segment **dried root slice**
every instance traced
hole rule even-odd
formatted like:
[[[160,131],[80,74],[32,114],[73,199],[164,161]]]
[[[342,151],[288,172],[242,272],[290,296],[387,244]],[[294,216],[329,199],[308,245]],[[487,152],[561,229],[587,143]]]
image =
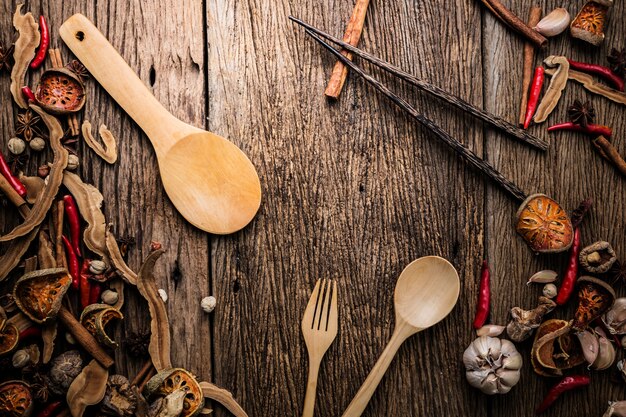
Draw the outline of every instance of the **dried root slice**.
[[[45,187],[45,181],[41,178],[37,176],[25,176],[20,173],[19,180],[23,183],[26,188],[27,192],[25,199],[30,204],[34,204],[41,193]]]
[[[123,320],[123,314],[115,308],[106,304],[92,304],[84,309],[80,317],[81,324],[94,336],[102,343],[112,348],[117,348],[118,344],[106,333],[106,328],[108,324],[115,320]]]
[[[28,385],[22,381],[9,381],[4,383],[0,384],[0,415],[4,417],[28,417],[33,413],[34,403],[32,393],[29,385]]]
[[[549,87],[537,109],[534,119],[535,123],[541,123],[545,121],[555,108],[557,105],[567,84],[568,76],[570,65],[568,59],[562,56],[550,56],[543,61],[547,66],[552,67],[558,66],[558,68],[552,77]]]
[[[28,318],[36,323],[41,324],[53,320],[61,307],[62,300],[71,283],[72,279],[66,269],[44,269],[25,274],[16,283],[13,294],[16,304],[20,309]]]
[[[70,386],[67,393],[66,398],[70,411],[73,417],[82,417],[87,407],[91,405],[98,404],[104,397],[106,391],[108,378],[108,370],[100,365],[96,360],[92,360],[73,381]]]
[[[520,207],[516,215],[517,219],[516,231],[520,234],[530,247],[534,251],[538,253],[556,253],[568,250],[572,244],[574,235],[571,221],[566,211],[554,200],[543,194],[535,194],[527,198]]]
[[[84,86],[81,80],[72,72],[63,68],[54,68],[43,73],[35,92],[35,97],[37,101],[46,112],[56,115],[63,115],[79,111],[84,105],[86,100]]]
[[[181,389],[185,391],[183,407],[183,412],[179,415],[182,417],[191,417],[196,416],[200,412],[204,405],[204,398],[203,391],[195,377],[183,368],[169,368],[161,371],[148,381],[144,389],[144,395],[150,400],[166,397],[171,394]]]
[[[25,77],[29,64],[35,56],[36,49],[40,43],[40,38],[39,27],[31,12],[22,15],[21,11],[23,4],[19,4],[13,18],[13,24],[15,28],[19,33],[19,37],[15,44],[14,55],[13,54],[15,63],[12,69],[10,90],[16,103],[22,108],[28,108],[28,104],[22,94],[21,89],[25,85]]]
[[[85,120],[82,125],[81,130],[86,143],[93,151],[105,161],[110,164],[114,164],[117,160],[117,143],[114,137],[104,124],[100,125],[99,132],[100,136],[104,145],[100,144],[93,136],[91,130],[92,127],[89,121]]]

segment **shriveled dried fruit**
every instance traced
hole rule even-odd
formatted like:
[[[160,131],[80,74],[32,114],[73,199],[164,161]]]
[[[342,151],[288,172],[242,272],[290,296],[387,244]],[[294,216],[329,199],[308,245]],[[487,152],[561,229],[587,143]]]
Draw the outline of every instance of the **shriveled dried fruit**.
[[[0,416],[7,417],[27,417],[31,415],[34,407],[34,404],[31,390],[29,386],[22,381],[9,381],[4,383],[0,384]]]
[[[61,354],[52,360],[50,369],[48,375],[50,383],[49,382],[49,387],[52,392],[58,395],[65,395],[70,385],[82,370],[83,361],[78,350],[71,350]]]
[[[591,322],[600,317],[612,306],[615,300],[615,293],[611,286],[604,282],[593,277],[583,276],[578,279],[577,285],[579,286],[578,295],[578,304],[573,323],[573,329],[581,331],[587,327]]]
[[[40,324],[53,320],[60,308],[63,297],[67,291],[71,283],[71,277],[65,268],[56,268],[54,269],[46,269],[34,271],[26,274],[19,279],[15,286],[13,295],[17,304],[21,311],[33,321]]]
[[[108,380],[105,395],[100,405],[100,410],[103,414],[122,417],[129,417],[135,415],[135,411],[137,406],[137,395],[127,378],[121,375],[111,375]]]
[[[19,340],[19,332],[18,328],[14,325],[10,323],[5,323],[0,329],[0,356],[4,355],[13,351],[17,345]]]
[[[112,348],[116,348],[118,345],[114,340],[107,335],[106,330],[107,325],[113,320],[122,320],[123,316],[121,312],[107,304],[92,304],[83,310],[80,319],[81,324],[102,343]]]
[[[189,417],[197,415],[203,407],[204,403],[204,397],[200,386],[194,376],[187,371],[181,368],[170,368],[157,373],[154,377],[149,380],[144,389],[144,394],[150,401],[160,397],[165,397],[179,389],[183,389],[187,392],[185,396],[182,417]]]
[[[536,194],[527,198],[520,207],[517,213],[517,221],[516,230],[524,239],[533,251],[540,253],[554,253],[566,251],[571,245],[573,241],[573,230],[571,221],[567,213],[557,202],[545,195],[541,194]]]
[[[41,77],[35,93],[36,98],[38,103],[48,112],[55,115],[61,115],[75,112],[80,110],[85,105],[85,90],[82,81],[72,72],[68,70],[60,68],[56,68],[44,72]]]

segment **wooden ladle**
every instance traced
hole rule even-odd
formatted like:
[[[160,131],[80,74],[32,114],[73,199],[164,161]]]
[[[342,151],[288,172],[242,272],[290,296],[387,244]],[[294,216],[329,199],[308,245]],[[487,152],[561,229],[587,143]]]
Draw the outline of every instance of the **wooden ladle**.
[[[399,348],[407,338],[421,331],[434,325],[446,317],[456,304],[459,295],[460,283],[457,271],[447,260],[434,256],[426,256],[418,259],[409,264],[401,274],[396,284],[394,297],[396,321],[396,326],[391,338],[376,364],[344,413],[342,417],[356,417],[362,414]]]
[[[60,34],[63,40],[94,77],[121,107],[128,113],[148,136],[154,147],[164,188],[177,210],[193,225],[210,233],[227,234],[239,230],[251,221],[260,206],[261,194],[260,183],[256,170],[245,154],[234,144],[222,137],[187,124],[177,119],[163,107],[98,29],[84,15],[76,14],[62,24]]]

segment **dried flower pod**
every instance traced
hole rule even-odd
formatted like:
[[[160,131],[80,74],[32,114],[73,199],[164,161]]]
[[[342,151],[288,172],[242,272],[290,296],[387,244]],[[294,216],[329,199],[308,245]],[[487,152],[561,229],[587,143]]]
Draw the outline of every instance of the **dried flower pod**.
[[[571,22],[571,17],[568,11],[563,8],[557,8],[541,19],[534,29],[546,37],[551,37],[559,35],[565,31]]]
[[[556,253],[565,251],[569,249],[573,241],[573,230],[571,222],[566,211],[561,208],[557,202],[543,194],[537,194],[529,196],[520,207],[516,215],[517,219],[516,231],[523,237],[532,250],[538,253]]]
[[[0,356],[7,354],[11,352],[17,347],[19,340],[19,330],[14,324],[6,322],[4,319],[0,326]]]
[[[609,402],[609,406],[605,413],[604,413],[602,417],[626,417],[626,401],[619,401],[615,402]]]
[[[181,417],[191,417],[197,415],[201,410],[204,405],[204,398],[202,390],[195,377],[187,371],[181,368],[169,368],[158,373],[146,383],[143,394],[150,402],[160,397],[165,397],[180,389],[186,391],[183,410]]]
[[[509,337],[513,342],[520,342],[529,338],[537,327],[539,327],[545,315],[550,312],[556,307],[556,303],[547,297],[539,297],[539,304],[534,310],[524,310],[519,307],[513,307],[510,312],[511,320],[508,324],[506,329]]]
[[[130,417],[134,415],[137,407],[137,398],[136,391],[132,389],[131,385],[127,378],[121,375],[111,375],[108,379],[105,395],[100,404],[100,410],[103,414],[121,417]]]
[[[19,138],[13,137],[15,138],[12,138],[8,141],[7,146],[10,152],[15,155],[20,155],[24,152],[26,148],[26,144],[25,141]]]
[[[555,281],[558,277],[558,273],[552,270],[543,270],[536,273],[528,279],[527,285],[530,285],[532,283],[551,283]]]
[[[41,107],[49,113],[55,115],[62,115],[79,111],[85,105],[85,90],[82,81],[72,72],[62,68],[54,68],[43,73],[35,92],[35,96]]]
[[[70,171],[74,171],[79,167],[80,163],[78,156],[73,154],[68,155],[68,160],[67,164],[66,169]]]
[[[588,1],[581,10],[572,22],[570,26],[570,33],[575,38],[580,39],[593,45],[598,46],[604,41],[605,37],[604,30],[610,6],[606,2],[592,1]]]
[[[116,348],[118,345],[106,332],[106,326],[114,320],[122,320],[123,316],[121,312],[107,304],[91,304],[84,309],[80,317],[80,321],[83,326],[102,343],[112,348]]]
[[[616,74],[620,76],[626,75],[626,48],[622,49],[621,51],[615,48],[612,48],[608,57],[606,58],[611,66],[612,71]]]
[[[490,395],[508,393],[514,385],[518,384],[520,377],[520,370],[524,361],[511,341],[485,336],[481,336],[473,341],[463,354],[463,361],[466,368],[466,377],[470,385],[481,390],[484,393]]]
[[[608,272],[616,261],[617,259],[615,252],[609,243],[604,241],[599,241],[582,249],[579,258],[580,264],[587,272],[600,274]]]
[[[573,329],[581,331],[587,327],[591,322],[600,317],[612,306],[616,298],[615,293],[611,286],[603,281],[589,276],[583,276],[578,279],[577,284],[579,286],[578,295],[578,304],[573,323]]]
[[[575,124],[577,124],[583,127],[587,127],[589,125],[594,123],[596,115],[595,109],[592,107],[590,100],[584,103],[577,99],[568,108],[568,115],[570,120]],[[574,216],[572,216],[572,221],[574,221]]]
[[[486,325],[476,330],[476,332],[477,336],[482,337],[480,336],[485,336],[496,337],[500,335],[504,332],[505,328],[505,326],[497,325]]]
[[[17,304],[21,311],[33,321],[39,324],[45,323],[55,318],[61,306],[61,302],[71,283],[72,279],[67,270],[60,268],[55,269],[46,269],[34,271],[26,274],[19,279],[16,284],[14,290],[13,295]]]
[[[613,304],[611,308],[606,312],[602,318],[603,322],[611,333],[621,335],[626,333],[626,298],[617,298]]]
[[[29,143],[30,148],[35,152],[39,152],[45,149],[46,144],[45,140],[39,137],[34,137]]]
[[[551,299],[557,296],[558,290],[555,284],[550,283],[545,285],[542,292],[544,297]]]
[[[201,301],[201,307],[204,312],[209,313],[213,312],[216,306],[217,301],[215,297],[213,296],[207,296],[209,297],[204,297]]]
[[[7,417],[28,417],[33,413],[34,403],[32,393],[29,385],[22,381],[8,381],[0,384],[0,416]]]
[[[83,367],[83,361],[78,350],[70,350],[54,358],[50,363],[50,369],[48,375],[49,381],[49,387],[52,392],[58,395],[65,395],[69,387],[74,380],[80,373]]]

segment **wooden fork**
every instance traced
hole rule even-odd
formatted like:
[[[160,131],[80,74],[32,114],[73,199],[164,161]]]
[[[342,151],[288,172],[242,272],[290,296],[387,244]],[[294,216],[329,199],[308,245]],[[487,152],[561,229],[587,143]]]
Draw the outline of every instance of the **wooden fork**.
[[[324,355],[336,337],[338,330],[337,281],[323,279],[317,281],[304,314],[302,322],[302,330],[309,355],[309,365],[308,380],[303,413],[301,417],[313,417],[319,368]]]

